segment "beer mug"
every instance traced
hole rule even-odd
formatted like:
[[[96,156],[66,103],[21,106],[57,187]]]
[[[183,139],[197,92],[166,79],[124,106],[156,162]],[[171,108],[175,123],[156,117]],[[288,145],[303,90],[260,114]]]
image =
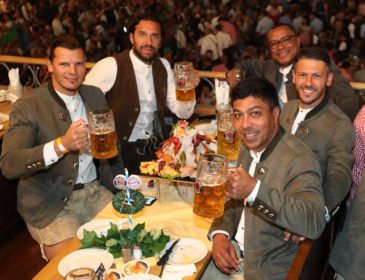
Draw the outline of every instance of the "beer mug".
[[[194,101],[195,99],[194,77],[195,75],[194,71],[193,64],[192,62],[185,61],[183,62],[179,62],[175,63],[174,67],[174,71],[176,90],[176,99],[179,101]]]
[[[228,174],[228,162],[226,158],[222,156],[211,154],[201,155],[199,160],[195,185],[193,212],[197,215],[208,218],[216,218],[223,215],[225,199],[225,185]]]
[[[108,108],[99,108],[93,110],[89,112],[89,127],[91,146],[93,157],[99,159],[107,159],[116,156],[118,152],[117,147],[117,143],[116,139],[114,119],[112,110]]]
[[[237,160],[241,142],[239,135],[235,131],[233,127],[232,118],[232,114],[233,112],[231,108],[227,108],[219,111],[218,112],[217,131],[218,129],[217,144],[217,154],[227,157],[228,161],[233,162]]]

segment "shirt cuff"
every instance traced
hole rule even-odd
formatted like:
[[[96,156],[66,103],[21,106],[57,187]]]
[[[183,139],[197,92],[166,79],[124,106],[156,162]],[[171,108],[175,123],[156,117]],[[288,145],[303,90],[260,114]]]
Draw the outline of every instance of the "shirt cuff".
[[[187,119],[191,117],[194,111],[195,107],[196,101],[194,101],[196,100],[188,102],[176,101],[177,102],[178,110],[180,114],[181,118],[186,119]]]
[[[230,240],[230,237],[228,232],[221,230],[216,230],[212,232],[213,233],[208,234],[208,237],[211,242],[213,237],[215,234],[221,233],[226,235],[229,240]]]
[[[58,161],[59,157],[58,157],[56,152],[54,148],[54,140],[52,140],[44,145],[43,152],[43,156],[45,164],[45,166],[48,166]]]
[[[257,182],[253,190],[250,194],[246,199],[249,204],[251,205],[255,200],[260,187],[261,181],[259,180],[257,180]]]

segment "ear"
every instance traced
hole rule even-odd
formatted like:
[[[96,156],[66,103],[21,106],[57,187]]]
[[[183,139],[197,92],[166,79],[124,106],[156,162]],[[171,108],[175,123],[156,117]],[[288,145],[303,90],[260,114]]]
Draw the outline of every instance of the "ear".
[[[47,64],[48,72],[52,73],[53,72],[53,68],[52,63],[48,57],[47,59]]]
[[[129,38],[132,45],[134,45],[134,36],[133,38],[134,34],[133,33],[129,33]]]
[[[333,85],[332,84],[333,78],[333,74],[331,71],[328,76],[326,85],[329,86]]]
[[[279,120],[280,110],[279,106],[277,106],[273,109],[272,114],[273,112],[274,121],[275,123],[279,123]]]
[[[295,65],[292,70],[292,81],[294,85],[295,83]]]

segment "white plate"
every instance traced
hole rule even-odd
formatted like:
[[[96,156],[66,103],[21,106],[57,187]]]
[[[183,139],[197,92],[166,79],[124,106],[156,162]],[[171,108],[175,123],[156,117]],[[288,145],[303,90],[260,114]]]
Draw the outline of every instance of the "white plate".
[[[207,255],[208,249],[204,243],[198,240],[190,238],[182,238],[174,248],[169,258],[168,264],[177,264],[179,265],[196,263],[203,259]],[[169,241],[166,245],[165,249],[160,252],[161,257],[168,248],[172,245],[174,241]]]
[[[96,233],[99,237],[102,235],[106,235],[108,230],[110,229],[110,223],[112,223],[117,224],[119,229],[123,228],[123,224],[129,221],[127,220],[129,219],[123,218],[119,220],[107,219],[103,219],[93,220],[83,225],[79,228],[77,232],[77,236],[80,240],[83,239],[84,228],[85,229],[89,231],[95,231]]]
[[[161,278],[152,274],[133,274],[135,275],[131,275],[123,277],[121,280],[161,280]]]
[[[147,179],[143,178],[142,181],[141,185],[139,189],[139,191],[156,191],[157,189],[157,182],[155,182],[159,179]],[[164,180],[160,180],[160,190],[167,188],[170,185],[171,181]],[[154,186],[152,187],[148,187],[148,183],[150,180],[154,180]]]
[[[92,270],[96,271],[102,262],[107,271],[112,265],[114,260],[113,255],[106,251],[102,249],[88,248],[89,249],[84,249],[73,252],[65,256],[60,262],[58,266],[58,271],[64,278],[68,272],[74,269],[84,267],[94,269]]]

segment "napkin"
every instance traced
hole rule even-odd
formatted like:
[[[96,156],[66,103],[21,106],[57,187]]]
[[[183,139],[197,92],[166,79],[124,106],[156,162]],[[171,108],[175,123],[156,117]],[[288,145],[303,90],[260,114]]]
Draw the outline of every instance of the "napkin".
[[[222,81],[218,79],[215,79],[215,83],[216,101],[216,106],[229,104],[229,92],[230,88],[227,82],[228,81]]]
[[[197,272],[197,270],[195,264],[190,264],[186,265],[166,265],[163,272],[162,279],[163,280],[179,280],[184,278],[184,277],[192,275]]]
[[[7,100],[14,102],[23,95],[23,88],[20,82],[19,73],[19,68],[13,69],[15,68],[11,68],[8,73],[9,79],[10,84],[9,85],[7,96]]]

